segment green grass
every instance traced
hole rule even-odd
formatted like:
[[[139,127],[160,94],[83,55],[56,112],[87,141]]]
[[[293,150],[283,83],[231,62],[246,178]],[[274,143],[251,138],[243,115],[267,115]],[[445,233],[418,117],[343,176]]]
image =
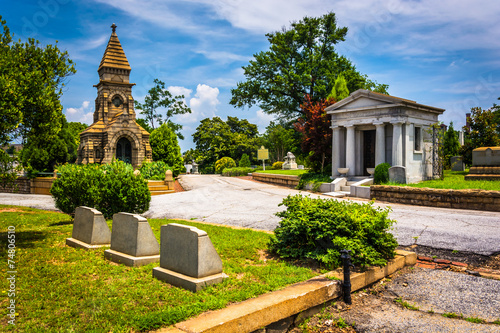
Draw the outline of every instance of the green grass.
[[[230,276],[224,282],[196,293],[172,286],[152,277],[152,269],[159,264],[152,264],[138,268],[133,268],[109,262],[103,258],[104,249],[87,251],[66,246],[65,239],[71,237],[72,222],[68,215],[22,207],[0,206],[0,257],[5,258],[0,270],[0,275],[6,277],[7,265],[7,227],[15,226],[16,251],[14,259],[16,263],[16,310],[18,314],[15,327],[7,324],[8,285],[5,278],[1,279],[0,286],[3,296],[0,300],[0,325],[6,330],[25,332],[131,332],[152,330],[179,322],[203,312],[222,308],[231,303],[242,301],[315,276],[317,272],[273,259],[263,260],[262,254],[270,237],[268,233],[244,229],[234,229],[185,221],[153,219],[149,220],[156,237],[160,240],[160,226],[172,222],[195,226],[207,232],[223,262],[223,271]]]
[[[464,176],[468,174],[467,170],[464,172],[445,170],[444,173],[444,180],[433,180],[423,181],[418,183],[412,184],[385,183],[382,185],[405,186],[421,188],[428,187],[426,188],[445,189],[480,189],[485,190],[500,191],[500,181],[472,180],[464,180]]]
[[[400,296],[398,299],[397,297],[394,301],[398,303],[404,307],[410,310],[416,311],[420,310],[418,309],[420,308],[414,305],[411,305],[411,304],[403,300],[402,299]]]
[[[302,169],[297,169],[293,170],[260,170],[256,172],[259,173],[276,174],[285,175],[295,175],[299,176],[303,174],[308,172],[310,170]]]
[[[443,313],[442,316],[448,318],[458,318],[462,319],[463,317],[463,315],[461,314],[457,314],[452,312],[450,313]]]
[[[472,323],[483,323],[486,322],[482,319],[475,317],[466,317],[465,320]]]

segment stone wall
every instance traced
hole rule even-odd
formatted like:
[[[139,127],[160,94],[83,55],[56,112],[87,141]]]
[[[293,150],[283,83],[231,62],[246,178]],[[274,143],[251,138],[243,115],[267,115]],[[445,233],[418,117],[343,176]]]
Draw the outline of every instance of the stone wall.
[[[262,173],[257,173],[253,172],[252,175],[253,180],[255,180],[270,183],[277,184],[290,187],[295,187],[298,185],[299,181],[299,176],[291,175],[270,174]]]
[[[31,188],[30,181],[31,180],[26,177],[18,177],[14,182],[14,186],[8,186],[4,187],[0,185],[0,192],[3,193],[13,193],[26,194],[30,194]]]
[[[477,189],[466,190],[434,189],[426,188],[417,188],[397,186],[370,185],[371,199],[396,203],[447,208],[466,209],[490,211],[500,211],[500,191],[475,190]]]

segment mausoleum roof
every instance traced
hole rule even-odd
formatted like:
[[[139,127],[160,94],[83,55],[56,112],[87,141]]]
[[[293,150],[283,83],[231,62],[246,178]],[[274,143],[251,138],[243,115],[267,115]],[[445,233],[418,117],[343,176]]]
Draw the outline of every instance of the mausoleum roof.
[[[393,96],[362,89],[359,89],[352,93],[347,97],[340,101],[326,108],[326,112],[329,114],[342,112],[346,112],[364,110],[373,108],[402,107],[407,107],[433,113],[441,114],[446,110],[421,104],[414,101]],[[379,105],[358,105],[355,103],[352,105],[348,105],[363,98],[376,101]]]

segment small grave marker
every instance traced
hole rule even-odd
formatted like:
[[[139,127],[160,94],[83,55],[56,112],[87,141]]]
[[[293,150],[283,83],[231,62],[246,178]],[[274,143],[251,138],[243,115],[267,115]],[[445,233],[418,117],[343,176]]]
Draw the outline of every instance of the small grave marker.
[[[111,233],[107,224],[101,212],[93,208],[82,206],[76,208],[72,234],[72,237],[66,239],[66,245],[77,248],[91,249],[108,246],[110,245],[111,237]]]

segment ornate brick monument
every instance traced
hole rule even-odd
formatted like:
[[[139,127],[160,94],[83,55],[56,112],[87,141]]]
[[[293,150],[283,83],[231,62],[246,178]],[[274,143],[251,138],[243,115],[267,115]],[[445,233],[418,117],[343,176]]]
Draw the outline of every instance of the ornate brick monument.
[[[151,161],[152,153],[149,141],[149,133],[136,123],[136,115],[134,109],[134,101],[131,91],[134,84],[128,82],[131,69],[116,33],[116,25],[113,24],[110,38],[98,70],[100,80],[98,84],[93,86],[98,90],[95,105],[93,124],[80,134],[80,143],[77,160],[77,164],[100,163],[110,163],[113,158],[124,161],[138,168],[144,160]]]

